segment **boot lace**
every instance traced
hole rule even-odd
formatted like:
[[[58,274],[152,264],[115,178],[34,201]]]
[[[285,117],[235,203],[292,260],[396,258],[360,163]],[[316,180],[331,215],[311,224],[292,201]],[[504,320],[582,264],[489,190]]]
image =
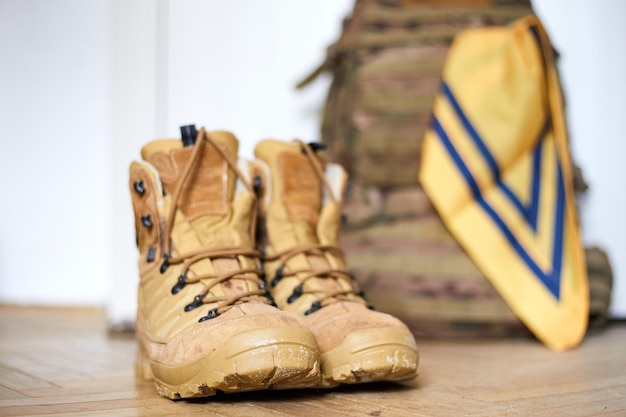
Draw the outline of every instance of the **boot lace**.
[[[291,304],[304,294],[315,294],[317,299],[304,314],[308,315],[320,309],[337,301],[346,301],[359,302],[373,308],[366,300],[364,292],[357,283],[353,275],[344,269],[332,268],[316,269],[307,268],[296,270],[287,269],[286,265],[290,259],[298,255],[315,255],[324,258],[327,253],[339,256],[345,262],[345,256],[343,250],[335,245],[305,244],[271,255],[263,257],[265,261],[279,261],[276,273],[270,284],[273,288],[285,277],[297,277],[298,283],[294,288],[292,293],[286,301]],[[337,199],[325,175],[314,149],[308,144],[296,139],[300,147],[311,163],[318,178],[321,182],[331,200],[336,203]],[[305,283],[313,279],[331,279],[348,282],[346,289],[342,289],[341,285],[336,286],[341,289],[333,291],[327,291],[320,289],[305,289]]]
[[[217,307],[210,310],[207,315],[200,318],[200,322],[216,317],[238,304],[253,300],[257,300],[270,305],[274,304],[268,293],[263,278],[263,273],[260,263],[260,252],[252,247],[214,247],[184,254],[172,255],[172,246],[171,235],[174,223],[178,202],[184,188],[204,146],[213,146],[236,174],[249,192],[254,192],[253,188],[239,169],[236,164],[202,127],[199,132],[189,161],[183,169],[180,181],[172,195],[171,206],[165,226],[164,237],[164,250],[163,261],[159,272],[164,273],[170,265],[183,264],[182,270],[177,282],[171,289],[171,293],[175,295],[187,285],[199,283],[203,284],[201,291],[194,298],[192,302],[185,306],[184,311],[188,312],[204,305],[217,303]],[[221,258],[237,259],[240,255],[253,258],[256,262],[256,268],[241,268],[221,274],[204,274],[192,277],[188,276],[191,266],[198,261],[205,259],[213,260]],[[233,278],[241,279],[255,283],[259,289],[243,291],[229,297],[209,295],[212,288]]]

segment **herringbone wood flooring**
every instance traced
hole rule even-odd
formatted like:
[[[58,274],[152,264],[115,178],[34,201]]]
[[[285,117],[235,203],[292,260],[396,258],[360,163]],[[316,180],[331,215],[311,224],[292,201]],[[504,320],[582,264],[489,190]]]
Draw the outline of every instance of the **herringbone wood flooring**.
[[[534,416],[626,416],[626,323],[613,323],[607,329],[588,336],[582,346],[569,352],[558,354],[552,353],[535,341],[526,339],[478,341],[418,341],[421,355],[420,376],[417,380],[401,384],[372,384],[325,391],[271,391],[219,396],[195,401],[172,401],[157,397],[151,384],[135,378],[133,368],[135,344],[131,335],[111,335],[107,333],[104,316],[98,309],[0,307],[0,416],[275,416]]]

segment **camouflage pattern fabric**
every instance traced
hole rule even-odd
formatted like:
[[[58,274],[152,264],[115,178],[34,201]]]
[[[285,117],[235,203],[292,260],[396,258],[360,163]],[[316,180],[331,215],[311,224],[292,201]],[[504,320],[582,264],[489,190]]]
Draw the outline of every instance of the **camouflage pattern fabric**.
[[[345,20],[341,38],[328,49],[326,61],[299,86],[304,86],[323,71],[331,71],[333,78],[323,113],[322,136],[329,160],[341,163],[349,172],[353,185],[345,204],[346,221],[342,235],[342,243],[353,272],[375,306],[400,318],[419,336],[463,337],[529,335],[528,331],[443,225],[425,193],[417,182],[422,138],[430,119],[432,104],[440,82],[440,75],[449,45],[456,33],[468,27],[506,24],[533,12],[527,0],[357,0],[351,17]],[[611,290],[612,276],[607,257],[598,247],[587,251],[591,298],[590,326],[600,326],[606,322]],[[587,187],[579,170],[575,171],[575,188],[582,193]]]
[[[346,252],[351,271],[365,290],[370,300],[378,309],[395,315],[404,321],[416,335],[449,337],[506,336],[529,333],[524,326],[447,230],[419,185],[381,192],[378,188],[367,188],[355,187],[350,194],[344,211],[348,213],[342,234],[342,246]]]
[[[422,1],[356,0],[352,17],[344,21],[344,30],[339,40],[329,48],[326,62],[299,86],[305,85],[323,70],[332,71],[333,77],[323,116],[322,136],[329,147],[330,158],[346,168],[354,181],[367,185],[375,185],[384,187],[413,184],[417,182],[419,154],[422,138],[430,118],[432,104],[439,85],[440,75],[449,45],[456,33],[467,27],[506,24],[532,12],[528,0],[490,1]]]
[[[391,188],[383,191],[380,187],[353,185],[346,199],[341,243],[347,255],[351,271],[368,295],[370,301],[379,309],[401,318],[416,335],[430,337],[477,337],[528,336],[530,333],[445,227],[425,193],[419,185]],[[596,247],[586,249],[587,268],[590,287],[590,314],[589,327],[594,328],[600,327],[607,322],[612,286],[612,273],[609,261],[604,251]]]
[[[608,321],[608,311],[611,299],[611,295],[613,282],[613,274],[607,254],[601,249],[597,247],[586,248],[586,256],[590,295],[590,303],[589,307],[590,311],[589,324],[589,328],[595,328],[603,326]]]

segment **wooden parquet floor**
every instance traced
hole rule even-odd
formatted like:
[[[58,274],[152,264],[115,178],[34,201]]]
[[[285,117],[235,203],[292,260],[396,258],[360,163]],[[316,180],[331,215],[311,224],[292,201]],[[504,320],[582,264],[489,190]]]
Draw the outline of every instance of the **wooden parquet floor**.
[[[158,397],[151,383],[135,378],[133,368],[135,345],[132,335],[108,335],[103,314],[96,309],[14,307],[0,305],[0,416],[117,416],[314,416],[318,417],[349,416],[626,416],[626,323],[613,323],[605,330],[589,335],[580,348],[560,354],[552,353],[535,341],[526,339],[478,341],[418,341],[421,355],[420,376],[417,380],[399,384],[372,384],[328,390],[272,391],[224,395],[193,401],[172,401]]]

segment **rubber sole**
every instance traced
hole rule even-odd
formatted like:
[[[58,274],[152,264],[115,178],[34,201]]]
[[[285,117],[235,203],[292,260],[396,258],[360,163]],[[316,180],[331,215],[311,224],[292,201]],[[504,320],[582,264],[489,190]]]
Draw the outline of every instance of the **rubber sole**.
[[[267,389],[285,389],[313,387],[319,385],[320,377],[319,351],[314,336],[305,328],[295,328],[291,326],[267,328],[250,331],[232,337],[224,345],[207,356],[195,362],[181,366],[170,366],[150,361],[144,352],[140,349],[136,366],[137,373],[144,378],[154,380],[158,393],[162,396],[174,399],[212,396],[219,392],[231,393]]]
[[[339,346],[321,355],[321,368],[322,376],[320,388],[330,388],[342,384],[350,384],[380,381],[397,381],[415,378],[418,374],[419,355],[412,334],[402,329],[392,328],[375,328],[355,331],[346,336]]]

